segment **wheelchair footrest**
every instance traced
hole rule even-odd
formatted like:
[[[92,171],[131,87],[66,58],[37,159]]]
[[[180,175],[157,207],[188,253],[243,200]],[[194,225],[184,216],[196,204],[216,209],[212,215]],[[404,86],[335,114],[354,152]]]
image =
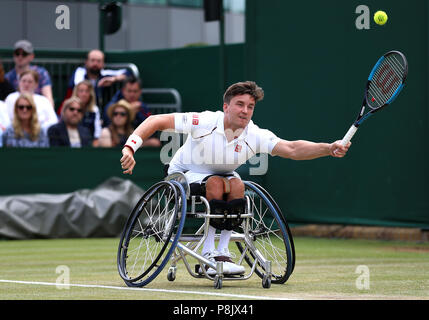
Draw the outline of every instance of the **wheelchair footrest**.
[[[243,278],[244,276],[244,274],[223,274],[223,277],[226,278]],[[204,276],[204,274],[200,269],[200,264],[196,264],[195,267],[195,273],[201,276]]]

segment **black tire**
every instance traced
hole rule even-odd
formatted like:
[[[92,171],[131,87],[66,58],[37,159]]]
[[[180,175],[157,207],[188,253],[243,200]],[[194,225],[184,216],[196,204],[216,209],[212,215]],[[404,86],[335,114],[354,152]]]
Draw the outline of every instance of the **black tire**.
[[[119,243],[117,259],[118,270],[121,277],[128,286],[139,287],[145,286],[153,280],[160,273],[171,256],[176,246],[182,231],[186,214],[186,200],[185,193],[182,186],[174,181],[161,181],[150,188],[139,201],[130,215],[125,226]]]
[[[254,246],[260,251],[264,258],[271,261],[271,283],[282,284],[286,282],[292,273],[295,265],[295,250],[292,235],[284,216],[276,203],[264,188],[252,182],[244,181],[245,187],[245,195],[249,196],[250,200],[250,208],[253,212],[254,216],[251,220],[249,233],[254,242]],[[244,258],[249,266],[253,266],[255,259],[254,254],[248,249]],[[263,266],[258,263],[254,272],[263,280],[266,273]],[[246,249],[242,243],[236,242],[241,254]]]

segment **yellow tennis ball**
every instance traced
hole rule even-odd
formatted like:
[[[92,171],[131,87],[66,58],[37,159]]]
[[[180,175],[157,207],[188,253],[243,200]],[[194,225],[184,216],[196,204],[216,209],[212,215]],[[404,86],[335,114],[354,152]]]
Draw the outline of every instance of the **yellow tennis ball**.
[[[377,11],[374,15],[374,21],[379,25],[383,25],[387,22],[388,18],[387,14],[383,11],[379,10],[381,11]]]

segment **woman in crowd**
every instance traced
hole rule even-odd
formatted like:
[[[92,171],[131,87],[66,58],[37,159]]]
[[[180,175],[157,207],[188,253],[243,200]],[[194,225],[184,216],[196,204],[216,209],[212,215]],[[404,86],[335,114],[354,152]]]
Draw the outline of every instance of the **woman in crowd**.
[[[89,80],[83,80],[74,87],[72,96],[80,99],[83,112],[83,118],[81,124],[89,129],[91,133],[93,139],[92,143],[94,147],[98,146],[100,136],[102,128],[101,123],[101,118],[99,109],[96,103],[96,96],[94,88],[92,84]]]
[[[23,93],[27,93],[31,95],[33,100],[35,104],[37,114],[41,127],[45,129],[49,128],[52,125],[57,123],[58,119],[53,106],[49,100],[44,96],[35,93],[35,91],[38,86],[39,76],[36,70],[29,70],[22,72],[19,76],[19,80],[18,84],[19,90],[8,95],[5,101],[10,119],[12,122],[14,115],[14,107],[18,97]]]
[[[0,100],[0,132],[2,133],[11,123],[9,116],[7,112],[6,105],[3,101]]]
[[[3,147],[49,147],[49,142],[46,131],[40,124],[38,120],[38,116],[35,103],[31,94],[23,93],[17,97],[14,107],[14,116],[11,124],[4,132],[2,137],[3,141]]]
[[[123,99],[110,106],[107,112],[111,122],[109,126],[102,129],[99,141],[99,146],[104,147],[112,147],[123,146],[126,141],[128,137],[133,131],[132,121],[134,120],[134,115],[130,104],[125,100]]]

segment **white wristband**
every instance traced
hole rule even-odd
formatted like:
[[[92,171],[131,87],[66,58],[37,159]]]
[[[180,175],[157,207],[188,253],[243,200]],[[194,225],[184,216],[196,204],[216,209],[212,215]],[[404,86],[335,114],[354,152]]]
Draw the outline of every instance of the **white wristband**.
[[[143,141],[139,135],[135,134],[131,134],[127,140],[125,144],[125,147],[128,147],[132,149],[134,154],[138,149],[142,145]]]

